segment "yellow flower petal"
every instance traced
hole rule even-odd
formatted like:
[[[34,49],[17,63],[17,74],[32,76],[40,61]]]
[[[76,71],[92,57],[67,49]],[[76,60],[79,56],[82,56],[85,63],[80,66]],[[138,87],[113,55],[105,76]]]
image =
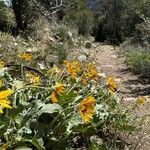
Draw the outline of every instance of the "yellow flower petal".
[[[10,104],[4,103],[3,104],[0,100],[0,106],[7,108],[12,109],[12,106],[8,105]]]
[[[114,95],[114,91],[113,91],[109,89],[108,92],[109,95],[112,96]]]
[[[57,95],[54,91],[53,91],[51,95],[50,96],[51,102],[53,103],[57,103],[58,102]]]
[[[1,91],[0,94],[0,99],[2,99],[6,98],[6,97],[11,95],[13,92],[12,90],[8,89],[9,90]]]
[[[0,150],[6,150],[6,144],[3,144],[0,148]]]
[[[116,91],[117,89],[117,85],[115,81],[114,81],[112,77],[108,77],[106,80],[106,83],[108,90],[109,95],[113,95]]]
[[[1,106],[0,107],[0,113],[3,114],[3,110]]]
[[[18,57],[23,60],[28,61],[32,59],[32,55],[30,53],[24,52],[26,53],[20,54],[19,53]]]
[[[14,92],[12,90],[8,89],[9,90],[1,91],[0,94],[0,113],[3,113],[3,109],[6,108],[12,109],[12,106],[8,105],[10,104],[10,102],[7,98],[7,96],[9,96]]]
[[[68,60],[64,60],[63,62],[64,66],[68,65],[69,63],[69,61]]]
[[[7,99],[0,99],[1,104],[2,103],[5,103],[10,104],[10,101]]]
[[[87,80],[84,76],[81,81],[83,85],[87,85],[88,83],[88,78]]]
[[[64,92],[65,88],[65,86],[63,84],[59,83],[57,83],[55,87],[55,92],[59,95],[60,95]]]

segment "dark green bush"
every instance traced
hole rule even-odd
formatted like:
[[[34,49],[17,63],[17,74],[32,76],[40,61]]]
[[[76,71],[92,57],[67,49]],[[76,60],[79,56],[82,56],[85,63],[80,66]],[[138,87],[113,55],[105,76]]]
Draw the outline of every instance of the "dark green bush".
[[[140,24],[137,24],[136,28],[136,32],[134,40],[136,41],[134,42],[137,42],[141,44],[142,46],[147,47],[148,47],[149,44],[150,46],[150,19],[148,18],[143,18],[144,22]]]
[[[140,74],[145,77],[150,77],[150,53],[141,52],[133,51],[135,52],[130,52],[127,56],[127,62],[131,68],[134,72]]]
[[[86,36],[90,34],[92,30],[93,26],[93,21],[94,21],[92,12],[86,7],[84,3],[81,2],[77,5],[79,5],[77,8],[71,9],[67,11],[65,16],[64,18],[64,22],[68,25],[75,27],[78,31],[78,33],[84,36]]]
[[[0,30],[3,31],[8,31],[13,27],[14,21],[14,17],[12,13],[11,9],[10,9],[5,5],[3,1],[0,1]]]
[[[149,4],[148,0],[143,1],[141,0],[140,1],[134,0],[125,0],[127,1],[119,0],[99,0],[98,10],[96,14],[95,15],[94,36],[95,36],[97,41],[102,41],[100,42],[107,41],[108,41],[112,43],[118,44],[121,42],[125,41],[127,37],[131,37],[135,35],[136,34],[137,26],[144,22],[146,17],[148,18],[149,16],[148,14],[150,13],[148,8],[150,7],[150,2]],[[143,18],[142,16],[143,14]]]

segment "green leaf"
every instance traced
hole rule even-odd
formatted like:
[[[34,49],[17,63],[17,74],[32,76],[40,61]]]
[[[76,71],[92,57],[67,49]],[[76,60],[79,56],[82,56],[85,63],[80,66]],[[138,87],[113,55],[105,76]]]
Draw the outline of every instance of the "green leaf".
[[[41,102],[36,103],[39,104],[37,106],[40,110],[39,109],[38,115],[41,115],[43,113],[47,113],[51,114],[57,112],[62,112],[63,111],[62,107],[58,104],[45,104]]]
[[[74,117],[73,115],[71,119],[70,119],[68,123],[67,130],[67,131],[69,135],[72,131],[72,128],[79,125],[79,124],[83,124],[83,122],[79,116],[78,115],[74,115]]]
[[[7,117],[1,116],[0,117],[0,136],[3,136],[4,132],[6,132],[9,122],[9,119],[5,118]]]
[[[42,138],[38,139],[32,139],[31,143],[39,150],[45,150],[44,145],[43,147],[44,142],[43,142]]]
[[[17,108],[14,108],[8,111],[8,116],[12,118],[12,119],[16,119],[17,116],[18,118],[18,114],[22,112],[24,108],[22,105],[18,105]]]
[[[4,126],[5,128],[5,125],[1,125],[0,128],[1,130]]]
[[[114,125],[114,127],[123,132],[124,131],[131,132],[135,130],[136,129],[135,126],[128,124],[129,123],[124,123],[120,121],[121,122],[116,122]]]
[[[77,94],[75,93],[73,92],[75,91],[69,93],[65,93],[60,96],[59,97],[59,102],[61,105],[62,107],[63,105],[63,108],[68,106],[68,103],[72,103],[74,100],[76,96],[77,98]]]
[[[22,146],[16,148],[13,150],[33,150],[33,149],[28,147]]]
[[[19,128],[18,133],[20,133],[23,134],[21,133],[31,134],[32,132],[29,128],[25,127],[24,127],[20,129]]]
[[[84,97],[81,95],[79,95],[76,97],[75,98],[73,102],[75,103],[77,102],[82,98]]]

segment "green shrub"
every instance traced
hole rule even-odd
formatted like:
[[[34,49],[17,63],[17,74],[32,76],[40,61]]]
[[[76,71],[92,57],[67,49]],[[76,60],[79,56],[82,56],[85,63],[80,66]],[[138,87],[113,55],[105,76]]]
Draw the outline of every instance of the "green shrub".
[[[72,31],[74,30],[72,30],[68,27],[64,25],[60,25],[60,26],[57,27],[59,28],[55,28],[54,31],[53,31],[56,36],[58,36],[60,42],[68,43],[70,46],[73,45],[73,37],[74,33]]]
[[[94,21],[93,16],[90,10],[89,10],[84,6],[85,5],[81,3],[81,5],[79,5],[78,9],[72,9],[67,12],[66,13],[65,17],[64,18],[64,22],[69,25],[75,27],[78,31],[78,33],[84,36],[86,36],[91,33],[91,32],[93,25]]]
[[[0,30],[3,31],[9,31],[11,27],[12,28],[14,24],[14,17],[12,13],[11,9],[7,8],[2,0],[1,2],[0,0]]]
[[[142,75],[145,77],[150,77],[150,53],[140,52],[130,52],[127,56],[127,62],[131,68],[134,72]]]
[[[76,23],[78,30],[79,34],[84,35],[86,35],[90,33],[92,28],[92,24],[93,22],[91,13],[87,10],[82,10],[84,11],[79,11],[77,15],[76,21],[75,25]]]
[[[67,52],[65,46],[62,44],[55,44],[54,47],[55,52],[56,50],[56,54],[58,58],[58,63],[61,64],[63,63],[63,59],[64,61],[67,57]]]
[[[135,42],[138,42],[145,47],[148,47],[146,46],[150,45],[150,19],[149,18],[145,18],[143,17],[144,22],[140,24],[137,24],[136,27],[135,39],[134,37]]]
[[[144,18],[149,17],[149,12],[150,2],[149,4],[148,0],[140,1],[142,0],[136,1],[138,0],[125,0],[127,1],[119,0],[101,0],[99,1],[98,2],[98,10],[96,14],[95,12],[95,16],[94,35],[96,36],[96,40],[102,42],[106,40],[116,44],[118,44],[121,42],[125,41],[127,37],[130,37],[136,34],[136,26],[144,21],[143,17],[141,17],[143,14]]]

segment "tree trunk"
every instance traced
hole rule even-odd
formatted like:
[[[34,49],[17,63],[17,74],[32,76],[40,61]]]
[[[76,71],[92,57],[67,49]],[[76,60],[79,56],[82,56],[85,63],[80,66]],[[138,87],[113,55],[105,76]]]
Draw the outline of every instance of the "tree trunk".
[[[15,16],[17,26],[17,30],[25,30],[26,29],[26,25],[25,27],[22,16],[22,9],[23,9],[22,5],[24,0],[12,0],[12,5]]]

